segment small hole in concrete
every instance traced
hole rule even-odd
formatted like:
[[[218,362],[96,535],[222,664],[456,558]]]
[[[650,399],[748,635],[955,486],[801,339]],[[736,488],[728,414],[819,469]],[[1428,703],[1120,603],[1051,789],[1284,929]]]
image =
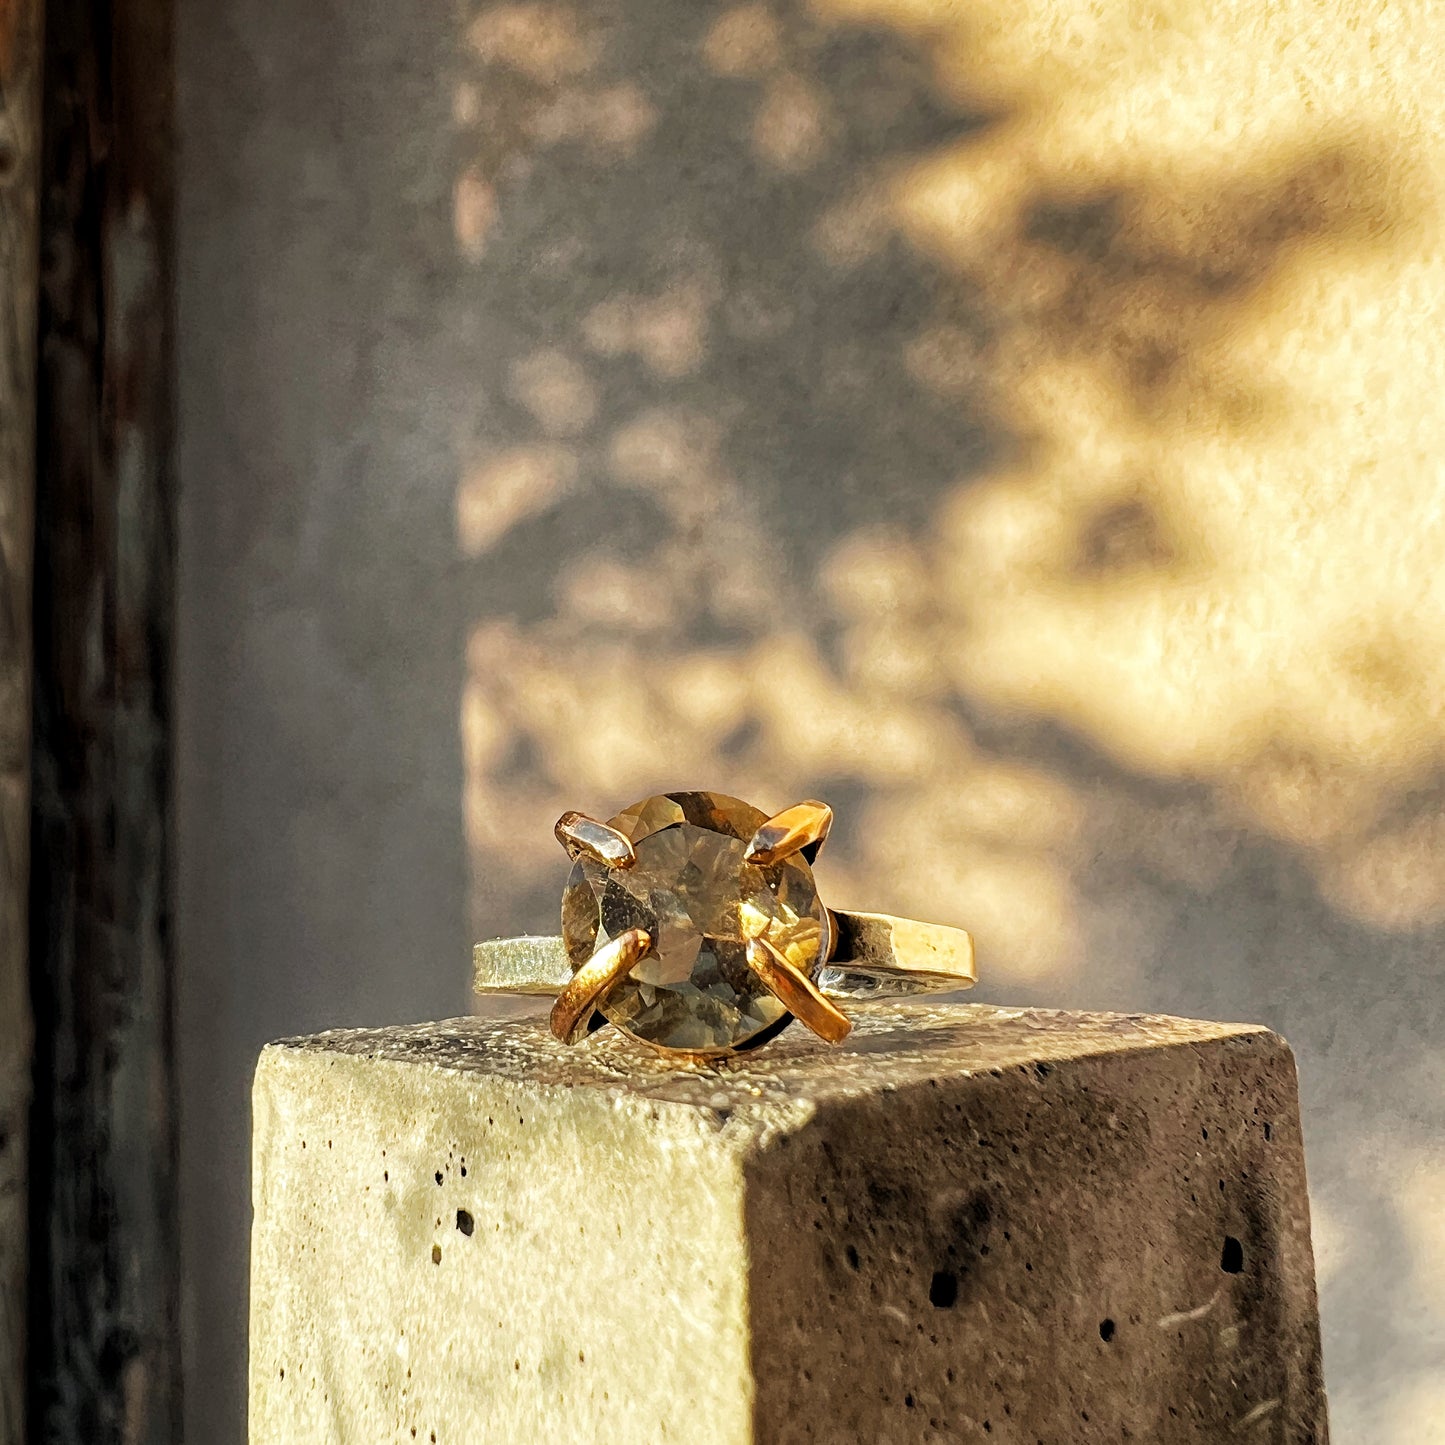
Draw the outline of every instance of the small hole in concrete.
[[[460,1232],[469,1237],[474,1233],[474,1219],[470,1212],[459,1208],[456,1214],[456,1227]]]
[[[1268,1122],[1266,1122],[1263,1127],[1264,1137],[1266,1141],[1270,1141],[1272,1137],[1272,1125]]]
[[[848,1264],[856,1272],[860,1267],[860,1258],[857,1250],[853,1245],[849,1244],[846,1248],[845,1252]]]
[[[1225,1273],[1238,1274],[1242,1272],[1244,1262],[1242,1245],[1239,1240],[1231,1236],[1226,1236],[1223,1247],[1220,1267]]]
[[[436,1184],[440,1187],[443,1183],[443,1175],[441,1171],[437,1171],[434,1176]]]
[[[442,1255],[440,1244],[434,1244],[431,1253],[432,1262],[435,1264],[440,1264]]]
[[[936,1271],[932,1277],[929,1288],[929,1299],[934,1308],[952,1308],[956,1303],[958,1292],[957,1276],[951,1271]]]
[[[1099,1324],[1099,1332],[1102,1340],[1107,1343],[1112,1342],[1116,1333],[1116,1326],[1114,1320],[1110,1318],[1106,1318]]]

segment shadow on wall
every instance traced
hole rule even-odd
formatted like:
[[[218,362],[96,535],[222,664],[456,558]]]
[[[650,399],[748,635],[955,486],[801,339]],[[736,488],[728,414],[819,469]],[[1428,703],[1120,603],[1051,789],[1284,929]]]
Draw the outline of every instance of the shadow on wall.
[[[1445,941],[1445,588],[1441,582],[1441,248],[1435,189],[1445,126],[1396,113],[1364,83],[1372,41],[1299,0],[1247,39],[1222,15],[1031,4],[954,8],[895,0],[746,5],[669,18],[641,0],[495,5],[470,13],[453,97],[460,149],[454,231],[488,315],[457,503],[458,541],[476,566],[462,727],[477,936],[550,926],[562,869],[550,823],[567,806],[607,811],[664,786],[716,786],[771,806],[824,795],[840,815],[823,873],[831,898],[968,924],[1000,996],[1264,1018],[1289,1032],[1303,1055],[1337,1428],[1400,1440],[1444,1405],[1441,1183],[1440,951]],[[1428,78],[1432,52],[1396,37],[1395,85]]]

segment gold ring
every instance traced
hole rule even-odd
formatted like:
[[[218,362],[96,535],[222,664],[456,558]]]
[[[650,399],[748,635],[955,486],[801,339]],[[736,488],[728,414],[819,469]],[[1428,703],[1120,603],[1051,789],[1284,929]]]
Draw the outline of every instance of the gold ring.
[[[837,1002],[969,988],[976,980],[973,940],[962,930],[879,914],[835,911],[822,903],[811,869],[832,825],[829,806],[810,800],[771,815],[735,798],[712,792],[673,792],[650,797],[603,823],[577,812],[564,813],[554,831],[574,863],[562,897],[562,937],[533,936],[477,943],[474,950],[474,989],[478,991],[555,995],[550,1027],[558,1039],[575,1044],[608,1022],[663,1053],[712,1058],[740,1053],[772,1039],[795,1018],[829,1043],[841,1042],[852,1026]]]

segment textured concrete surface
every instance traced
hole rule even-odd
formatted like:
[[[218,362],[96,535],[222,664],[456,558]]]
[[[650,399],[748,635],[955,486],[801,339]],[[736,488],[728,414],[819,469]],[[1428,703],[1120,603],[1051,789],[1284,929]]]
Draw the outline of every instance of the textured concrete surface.
[[[251,1372],[251,1445],[420,1439],[445,1444],[692,1441],[893,1445],[966,1440],[1215,1442],[1238,1435],[1285,1445],[1327,1445],[1314,1282],[1293,1060],[1282,1040],[1262,1029],[1153,1017],[901,1005],[866,1009],[848,1043],[829,1051],[794,1029],[738,1067],[681,1072],[614,1035],[566,1050],[539,1023],[471,1021],[321,1034],[268,1047],[256,1075]]]

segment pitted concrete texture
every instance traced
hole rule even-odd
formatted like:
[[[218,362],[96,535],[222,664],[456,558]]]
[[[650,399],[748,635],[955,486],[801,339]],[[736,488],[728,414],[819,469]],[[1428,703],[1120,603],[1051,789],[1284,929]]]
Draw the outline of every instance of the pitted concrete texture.
[[[854,1035],[830,1050],[796,1028],[735,1066],[676,1069],[609,1031],[572,1050],[553,1042],[540,1021],[472,1021],[320,1034],[268,1047],[256,1076],[250,1387],[251,1443],[421,1441],[447,1445],[874,1442],[1270,1441],[1272,1445],[1326,1445],[1327,1431],[1294,1065],[1286,1044],[1265,1029],[1155,1017],[900,1004],[860,1010]]]

